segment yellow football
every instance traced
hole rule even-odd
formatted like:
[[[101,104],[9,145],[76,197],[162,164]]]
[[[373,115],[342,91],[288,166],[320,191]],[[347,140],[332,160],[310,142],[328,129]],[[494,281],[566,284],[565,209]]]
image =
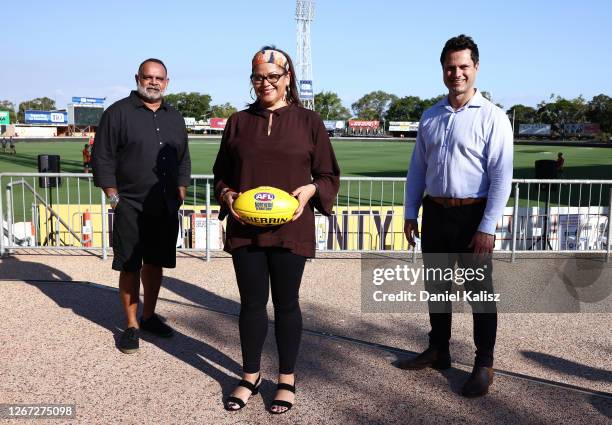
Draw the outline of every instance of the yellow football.
[[[291,221],[293,215],[299,204],[298,200],[288,193],[278,188],[267,186],[261,186],[242,193],[233,203],[233,209],[246,223],[261,227],[268,227],[281,225]]]

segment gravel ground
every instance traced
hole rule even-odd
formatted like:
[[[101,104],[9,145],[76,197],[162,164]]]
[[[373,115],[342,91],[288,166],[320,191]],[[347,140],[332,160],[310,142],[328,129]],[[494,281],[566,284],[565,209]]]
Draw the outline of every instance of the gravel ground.
[[[265,378],[261,396],[255,397],[243,411],[230,414],[222,409],[221,398],[235,386],[241,359],[237,328],[238,294],[230,258],[222,256],[208,263],[198,256],[180,256],[177,269],[167,270],[157,311],[177,329],[177,335],[168,341],[146,336],[137,355],[123,355],[114,346],[124,324],[116,293],[118,274],[110,269],[110,262],[82,252],[18,254],[0,260],[0,354],[3,378],[0,384],[0,403],[76,403],[78,423],[307,423],[552,423],[609,423],[612,418],[612,342],[610,313],[586,313],[589,304],[577,303],[574,313],[500,313],[495,367],[498,371],[489,396],[475,400],[466,400],[457,394],[472,367],[473,353],[471,314],[459,313],[453,317],[452,370],[442,373],[431,370],[410,373],[393,367],[393,361],[427,347],[428,316],[417,313],[361,313],[361,261],[348,258],[323,258],[307,263],[301,293],[305,332],[298,367],[298,399],[295,409],[282,417],[272,417],[263,410],[273,395],[277,355],[271,326],[261,365]],[[494,266],[501,280],[508,276],[536,287],[550,281],[550,268],[564,270],[563,264],[551,265],[551,260],[529,261],[516,266],[500,260]],[[606,308],[609,296],[597,301]]]

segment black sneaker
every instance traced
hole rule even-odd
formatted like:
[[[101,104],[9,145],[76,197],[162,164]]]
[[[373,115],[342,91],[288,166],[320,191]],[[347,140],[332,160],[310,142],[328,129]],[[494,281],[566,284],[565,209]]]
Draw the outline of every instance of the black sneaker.
[[[153,314],[149,319],[143,320],[141,317],[140,322],[140,329],[147,331],[153,334],[158,336],[167,338],[173,336],[174,330],[169,326],[162,322],[156,314]]]
[[[118,343],[118,347],[120,351],[126,354],[131,354],[137,352],[139,348],[139,340],[138,329],[134,327],[128,327],[122,334]]]

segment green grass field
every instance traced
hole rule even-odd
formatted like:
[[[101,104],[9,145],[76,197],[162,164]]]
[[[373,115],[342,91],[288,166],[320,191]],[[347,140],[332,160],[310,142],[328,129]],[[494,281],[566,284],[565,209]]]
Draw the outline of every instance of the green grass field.
[[[383,177],[404,177],[414,146],[413,142],[347,141],[333,141],[334,147],[343,175],[348,176]],[[515,146],[514,178],[535,178],[534,161],[541,159],[556,159],[557,151],[562,151],[566,159],[564,178],[575,179],[612,179],[612,148],[607,148],[544,146],[522,146]],[[61,156],[62,172],[82,172],[82,142],[60,142],[25,142],[17,144],[17,155],[11,156],[0,153],[0,172],[37,172],[37,154],[56,154]],[[212,174],[212,167],[219,144],[219,140],[211,139],[198,139],[190,141],[190,148],[192,160],[192,170],[194,174]]]
[[[341,140],[332,142],[344,176],[383,177],[404,177],[414,146],[414,142],[356,141]],[[514,178],[535,178],[534,161],[541,159],[555,159],[558,151],[562,151],[566,157],[564,179],[612,179],[612,149],[603,147],[535,146],[515,145]],[[17,144],[17,155],[11,156],[0,152],[0,173],[37,172],[37,154],[57,154],[61,156],[61,172],[82,172],[82,150],[85,140],[80,141],[22,142]],[[362,205],[401,205],[403,198],[402,183],[353,183],[343,185],[339,198],[339,204]],[[190,141],[193,174],[211,174],[213,162],[219,146],[219,139],[196,139]],[[72,203],[80,196],[80,202],[100,202],[99,192],[88,185],[86,180],[82,180],[77,184],[75,180],[70,184],[64,184],[61,190],[56,192],[56,197],[68,199],[67,191],[71,191],[70,198]],[[582,206],[588,202],[588,194],[563,190],[552,193],[553,203],[577,205],[580,197]],[[23,215],[33,200],[27,190],[20,193],[17,189],[14,196],[20,201],[15,207]],[[608,193],[597,186],[592,188],[592,203],[607,205]],[[520,205],[526,205],[528,196],[531,205],[537,205],[538,192],[532,187],[528,195],[526,190],[521,193]],[[203,204],[205,189],[199,185],[194,194],[192,186],[189,203]],[[369,194],[364,201],[364,193],[375,193],[370,201]],[[29,183],[33,185],[35,179],[28,179]],[[2,186],[8,182],[4,178]],[[539,194],[541,202],[544,194]],[[514,205],[511,198],[509,205]],[[20,209],[18,204],[26,207]]]

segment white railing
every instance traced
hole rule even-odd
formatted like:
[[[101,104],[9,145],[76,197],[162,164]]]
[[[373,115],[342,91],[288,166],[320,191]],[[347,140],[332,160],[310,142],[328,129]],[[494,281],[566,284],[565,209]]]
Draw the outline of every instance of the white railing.
[[[83,249],[100,252],[105,259],[112,244],[113,213],[100,189],[94,187],[91,174],[74,173],[0,173],[0,214],[3,230],[0,240],[0,255],[17,248],[66,250]],[[496,235],[496,250],[511,253],[513,260],[517,254],[539,251],[561,253],[574,253],[579,252],[604,253],[609,259],[611,246],[610,224],[612,220],[612,180],[540,180],[514,179],[512,196],[497,226]],[[403,233],[403,210],[405,178],[369,177],[343,177],[332,217],[316,216],[315,237],[318,252],[405,252],[410,249]],[[193,175],[187,198],[180,211],[180,232],[177,238],[177,250],[204,252],[208,261],[212,253],[223,248],[224,225],[218,219],[219,208],[212,196],[212,175]],[[62,182],[56,187],[43,187],[46,179],[60,177]]]

